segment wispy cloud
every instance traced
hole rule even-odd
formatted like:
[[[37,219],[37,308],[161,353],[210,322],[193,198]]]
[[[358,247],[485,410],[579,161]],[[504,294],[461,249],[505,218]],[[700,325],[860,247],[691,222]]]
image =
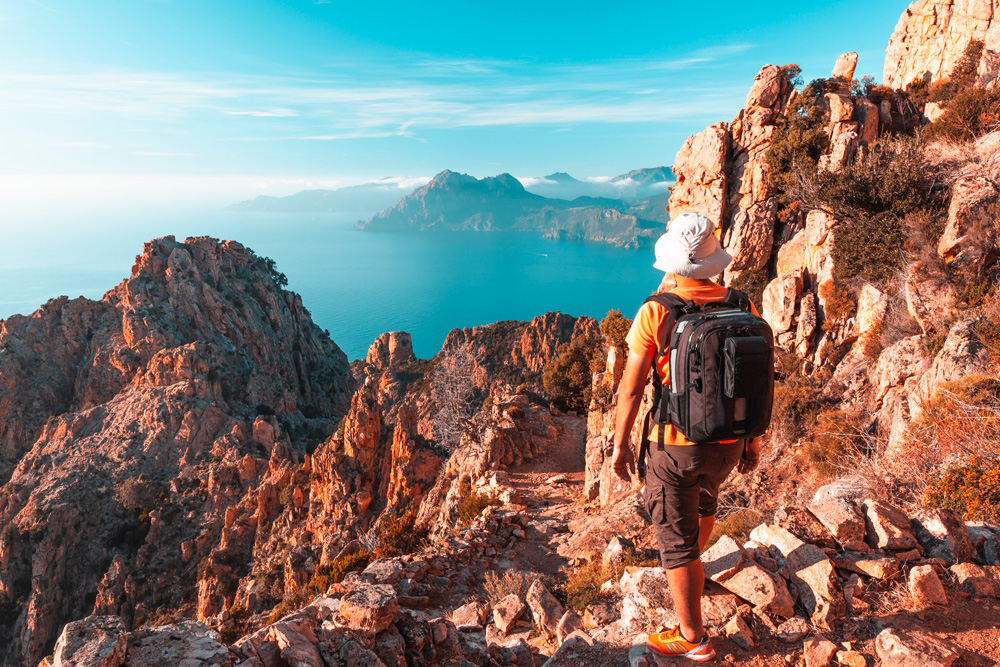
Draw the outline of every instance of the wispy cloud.
[[[105,144],[95,142],[79,141],[71,141],[69,142],[53,142],[52,145],[59,147],[77,148],[96,149],[105,149],[110,147]]]
[[[725,83],[725,66],[749,47],[733,45],[698,52],[681,59],[628,59],[591,63],[536,63],[518,60],[463,59],[427,59],[408,64],[379,60],[328,66],[320,77],[313,74],[284,75],[194,74],[187,75],[114,70],[29,74],[0,72],[0,111],[82,117],[88,115],[158,122],[164,128],[175,120],[196,118],[212,127],[214,138],[236,140],[327,141],[402,137],[421,140],[426,132],[459,127],[524,126],[555,126],[559,129],[586,124],[655,123],[716,117],[730,112],[743,101],[745,81]],[[713,69],[714,75],[703,80],[721,81],[683,90],[672,84],[673,72]],[[265,126],[251,119],[272,118],[276,121]]]
[[[133,155],[159,157],[173,157],[192,156],[192,153],[178,152],[141,151],[133,151]]]
[[[259,111],[248,110],[246,111],[226,111],[225,114],[230,115],[260,117],[280,117],[278,118],[293,117],[299,114],[291,109],[271,109],[273,110]]]

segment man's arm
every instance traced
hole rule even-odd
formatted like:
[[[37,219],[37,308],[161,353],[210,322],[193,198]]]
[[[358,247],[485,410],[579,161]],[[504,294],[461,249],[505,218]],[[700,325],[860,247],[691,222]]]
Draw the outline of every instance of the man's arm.
[[[628,439],[640,407],[652,361],[651,357],[644,357],[630,351],[626,363],[618,389],[614,438],[613,465],[615,473],[626,482],[631,483],[631,475],[635,473],[635,455]]]

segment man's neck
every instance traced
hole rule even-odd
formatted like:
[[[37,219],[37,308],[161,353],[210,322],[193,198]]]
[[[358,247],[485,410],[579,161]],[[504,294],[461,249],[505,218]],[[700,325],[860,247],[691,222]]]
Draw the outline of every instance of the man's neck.
[[[710,279],[696,279],[678,275],[675,275],[676,284],[678,288],[702,287],[705,286],[718,286],[715,282]]]

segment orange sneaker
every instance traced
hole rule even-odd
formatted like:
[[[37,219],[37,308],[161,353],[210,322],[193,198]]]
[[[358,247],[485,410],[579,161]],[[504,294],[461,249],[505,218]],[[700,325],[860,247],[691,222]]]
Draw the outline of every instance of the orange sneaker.
[[[717,655],[706,633],[700,642],[692,642],[685,640],[680,631],[679,626],[674,626],[667,631],[649,636],[646,643],[649,649],[660,656],[671,657],[685,657],[698,661],[707,661],[712,659]]]

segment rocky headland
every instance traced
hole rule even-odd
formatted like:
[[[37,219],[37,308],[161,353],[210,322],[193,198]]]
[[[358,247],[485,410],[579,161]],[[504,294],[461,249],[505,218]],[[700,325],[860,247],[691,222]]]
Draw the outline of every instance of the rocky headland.
[[[652,244],[665,227],[667,193],[631,201],[607,198],[579,197],[570,201],[546,197],[530,192],[516,179],[508,174],[480,179],[446,170],[437,175],[429,183],[403,198],[394,205],[357,224],[358,229],[373,231],[499,231],[540,233],[548,239],[603,242],[622,247],[633,248]]]
[[[603,322],[558,313],[451,332],[435,358],[415,359],[409,334],[389,331],[374,340],[365,359],[352,362],[314,324],[273,264],[232,241],[164,238],[147,243],[129,278],[98,301],[58,299],[0,326],[0,665],[340,667],[654,665],[643,636],[676,621],[637,482],[625,485],[610,469],[615,397],[624,364],[624,318],[612,312]],[[670,211],[705,211],[719,223],[723,243],[736,259],[724,279],[753,293],[776,334],[782,365],[772,425],[758,470],[728,480],[713,541],[702,557],[709,580],[702,610],[721,662],[812,667],[941,667],[1000,662],[1000,428],[1000,297],[995,290],[1000,252],[1000,132],[988,121],[995,79],[969,76],[999,46],[990,30],[995,4],[917,2],[905,11],[888,50],[884,87],[855,77],[857,54],[842,54],[827,78],[803,84],[794,65],[762,67],[737,117],[691,137],[677,155]],[[950,55],[934,65],[925,59],[944,38]]]

